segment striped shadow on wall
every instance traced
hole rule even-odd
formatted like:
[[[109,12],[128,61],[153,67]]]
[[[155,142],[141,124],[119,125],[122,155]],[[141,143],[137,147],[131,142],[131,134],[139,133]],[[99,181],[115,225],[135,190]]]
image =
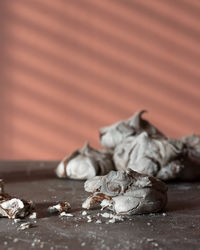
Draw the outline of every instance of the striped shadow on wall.
[[[7,159],[57,160],[73,150],[82,146],[87,139],[94,146],[99,148],[98,132],[99,128],[130,116],[134,112],[140,109],[146,109],[150,112],[144,116],[170,136],[177,137],[194,132],[200,133],[200,120],[199,116],[200,98],[200,25],[200,2],[193,0],[167,0],[163,1],[127,0],[64,0],[53,1],[43,0],[0,1],[1,51],[0,117],[1,115],[0,130],[1,145],[0,158]]]

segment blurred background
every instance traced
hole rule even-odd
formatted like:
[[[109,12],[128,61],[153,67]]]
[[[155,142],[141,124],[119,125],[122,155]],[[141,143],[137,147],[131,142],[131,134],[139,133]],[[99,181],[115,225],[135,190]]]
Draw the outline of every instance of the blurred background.
[[[148,1],[142,0],[59,0],[55,1],[43,0],[16,0],[12,1],[0,1],[1,58],[0,67],[0,159],[58,160],[75,149],[83,146],[87,139],[93,147],[100,147],[98,131],[100,127],[108,125],[131,116],[135,111],[146,108],[149,112],[143,116],[150,121],[169,136],[177,137],[195,132],[200,134],[200,118],[199,114],[200,102],[200,2],[196,0],[168,0],[162,1],[152,0]]]

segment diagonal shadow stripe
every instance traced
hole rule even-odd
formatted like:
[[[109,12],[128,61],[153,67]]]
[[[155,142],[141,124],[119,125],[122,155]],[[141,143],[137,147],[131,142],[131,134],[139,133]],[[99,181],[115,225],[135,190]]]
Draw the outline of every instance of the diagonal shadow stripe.
[[[99,30],[100,27],[98,25],[98,31],[97,28],[97,24],[96,22],[94,26],[93,23],[88,24],[90,25],[84,23],[80,18],[80,15],[75,17],[70,12],[66,13],[69,15],[65,16],[64,15],[64,20],[60,18],[63,16],[59,13],[60,14],[55,17],[56,20],[63,20],[62,24],[69,24],[64,26],[67,28],[71,27],[68,25],[74,26],[78,29],[84,29],[84,32],[88,32],[93,27],[92,33],[96,36],[98,36],[98,35],[101,30],[101,36],[109,37],[109,34],[113,32],[112,29],[116,26],[114,22],[110,22],[113,20],[108,19],[107,22],[107,26],[111,23],[112,27],[105,35],[106,26],[105,25]],[[127,31],[137,31],[137,34],[146,34],[148,30],[143,30],[143,26],[137,24],[137,26],[132,29],[131,28]],[[44,15],[47,11],[46,5],[41,8],[40,4],[39,7],[35,11],[35,14],[42,13],[40,9],[44,9],[43,10]],[[34,6],[31,6],[31,9],[30,9],[26,9],[26,13],[29,10],[30,14],[29,16],[25,15],[27,17],[25,18],[30,18],[31,14],[34,10]],[[55,9],[52,9],[49,14],[53,17],[55,16]],[[116,39],[117,42],[117,40],[121,41],[125,38],[121,36]],[[132,41],[129,40],[125,42],[130,44],[128,45],[132,47]],[[185,50],[186,49],[182,50],[179,56],[183,55],[185,51]],[[19,17],[19,12],[14,12],[14,15],[18,15]],[[177,47],[175,53],[177,54],[179,47],[180,49],[180,43],[178,49]],[[174,46],[170,46],[170,51],[172,51]],[[157,43],[157,39],[158,40],[156,36],[153,37],[156,38],[154,42]],[[187,55],[191,57],[191,52]],[[191,63],[196,59],[194,57]],[[164,43],[164,41],[161,42],[163,43],[159,43],[159,45]],[[197,51],[196,50],[195,53],[195,57],[197,53]],[[122,32],[126,29],[124,28],[123,28]],[[100,21],[106,20],[105,18]],[[77,8],[76,13],[78,10],[78,5]],[[22,17],[25,14],[21,14]],[[193,46],[189,48],[193,49]],[[42,25],[40,21],[40,26]],[[197,59],[198,59],[199,62],[199,56]],[[24,7],[24,6],[25,5],[21,6]],[[178,62],[181,63],[181,62],[182,61]],[[35,20],[34,23],[36,22]],[[47,27],[47,22],[46,25]]]
[[[155,78],[151,79],[149,75],[145,74],[142,72],[138,72],[138,70],[133,68],[127,69],[128,68],[124,66],[125,69],[127,73],[126,76],[129,73],[131,80],[134,75],[134,78],[138,80],[138,79],[143,81],[144,85],[146,82],[147,86],[149,81],[150,81],[154,83],[153,85],[155,85],[156,82],[155,91],[158,91],[160,88],[160,90],[162,94],[163,90],[172,96],[174,95],[175,99],[178,96],[180,98],[181,91],[176,93],[179,95],[176,95],[175,91],[174,93],[174,89],[172,93],[169,89],[168,91],[168,84],[162,81],[162,85],[160,81],[155,82]],[[107,64],[109,65],[107,66],[112,65],[112,61],[114,61],[110,58],[109,57]],[[79,73],[81,70],[84,71],[86,70],[81,68],[86,66],[85,65],[81,65],[79,69]],[[42,52],[43,51],[39,52],[38,56],[42,56]],[[107,62],[107,58],[104,58],[106,59],[102,62],[103,66],[106,60]],[[120,71],[120,65],[116,65],[118,66],[117,70]],[[34,54],[36,53],[37,49],[33,48],[34,50]],[[92,70],[88,70],[89,74],[94,74],[90,71]],[[48,58],[51,60],[55,60],[55,58],[50,58],[52,57]],[[67,67],[65,68],[69,68],[69,64],[65,66]],[[25,43],[23,46],[23,49],[25,49]],[[199,100],[197,98],[196,100],[197,104]],[[185,97],[183,98],[184,102],[186,100]],[[76,71],[77,69],[77,65],[75,65]],[[46,54],[45,57],[50,56]],[[112,68],[116,70],[116,67]],[[136,90],[134,88],[134,94]],[[195,97],[191,98],[195,100]],[[173,109],[176,109],[176,107],[173,107]],[[153,87],[151,84],[151,88]],[[188,116],[190,117],[190,113]],[[101,75],[97,76],[100,77],[100,76]],[[190,100],[189,98],[188,101]],[[186,111],[181,111],[184,112]],[[110,61],[110,65],[109,63]],[[133,72],[130,72],[131,71]]]
[[[168,106],[163,103],[155,102],[155,100],[151,98],[149,98],[146,94],[144,97],[144,94],[140,96],[136,89],[135,94],[132,94],[131,94],[130,90],[125,89],[123,90],[124,94],[123,95],[127,97],[130,96],[130,98],[133,98],[133,95],[134,95],[134,99],[141,102],[143,99],[144,101],[144,103],[148,106],[149,104],[152,108],[153,107],[160,112],[160,116],[162,116],[162,120],[168,122],[168,120],[170,117],[172,118],[169,125],[168,126],[176,126],[177,121],[174,121],[173,116],[174,118],[174,114],[176,114],[176,119],[179,120],[181,115],[181,106],[180,109],[180,113],[174,112],[176,111],[172,108],[170,111]],[[56,78],[55,81],[52,78],[52,77],[47,78],[47,77],[44,73],[44,81],[45,79],[47,80],[48,78],[48,84],[52,79],[52,84],[55,84]],[[186,126],[187,122],[188,124],[189,125],[192,120],[185,120],[185,114],[182,118]],[[38,71],[33,71],[33,76],[39,74]],[[44,104],[45,99],[46,98],[42,97],[41,100]],[[50,98],[48,103],[47,101],[47,106],[52,101]],[[19,62],[18,62],[15,67],[19,68]],[[121,98],[121,104],[123,104],[123,98]],[[22,70],[28,69],[27,67],[23,69],[24,65],[22,68]],[[132,111],[132,110],[131,106],[130,109],[130,115]],[[58,108],[61,109],[62,109],[62,105]],[[66,86],[66,92],[68,87],[69,86]],[[114,109],[113,108],[113,113],[114,111],[118,111]],[[36,93],[36,97],[38,94],[39,93]],[[121,89],[120,92],[122,95]],[[73,107],[72,105],[72,109],[73,111]],[[30,95],[32,92],[31,90]],[[177,126],[179,127],[178,123]],[[104,107],[107,108],[107,106]],[[30,70],[29,73],[30,75]]]
[[[114,57],[116,61],[121,61],[125,64],[132,64],[133,60],[131,59],[137,57],[144,65],[147,69],[152,70],[160,74],[163,72],[165,75],[168,71],[168,75],[171,76],[171,82],[173,83],[168,83],[169,86],[176,88],[176,85],[173,84],[176,80],[178,78],[185,80],[192,81],[193,85],[199,86],[199,82],[200,78],[199,73],[191,72],[189,68],[184,68],[178,64],[174,62],[169,61],[164,55],[155,55],[146,51],[146,49],[142,49],[135,46],[131,49],[124,45],[120,46],[120,41],[112,40],[108,40],[106,36],[102,41],[104,44],[105,40],[107,44],[104,49],[100,51],[107,55],[107,56]],[[75,43],[74,37],[70,39],[66,37],[66,45],[77,46],[80,50],[80,43],[82,46],[84,45],[77,40]],[[8,35],[6,39],[17,42],[19,40],[25,44],[24,38],[17,37],[12,35]],[[116,50],[110,49],[109,50],[109,46],[104,52],[105,48],[109,44],[113,44],[117,48],[119,52],[117,58],[116,55],[117,50]],[[179,89],[179,91],[183,92],[187,90],[188,91],[187,85],[183,82],[185,88]],[[89,52],[87,49],[87,55],[91,55],[92,51],[97,51],[90,47]],[[62,42],[64,47],[62,36],[59,37]],[[53,32],[49,30],[50,33],[54,34],[54,30]],[[44,33],[46,29],[44,29],[41,33]],[[26,39],[26,43],[31,42]],[[52,40],[51,36],[48,40]],[[23,24],[20,26],[24,28]],[[31,28],[26,28],[29,30]],[[112,54],[111,50],[113,50]],[[86,47],[89,48],[89,46]],[[36,45],[39,46],[41,45]]]

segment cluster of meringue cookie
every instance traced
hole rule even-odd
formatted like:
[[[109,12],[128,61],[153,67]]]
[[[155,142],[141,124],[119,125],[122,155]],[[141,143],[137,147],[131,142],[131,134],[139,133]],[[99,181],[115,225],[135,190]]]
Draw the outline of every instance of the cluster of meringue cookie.
[[[57,176],[61,178],[67,178],[83,180],[89,179],[98,175],[104,175],[108,173],[112,170],[117,170],[121,169],[125,170],[129,168],[140,173],[150,175],[158,178],[162,180],[170,180],[178,177],[183,178],[199,178],[200,173],[199,169],[200,161],[200,136],[194,134],[178,139],[167,138],[163,133],[156,128],[149,122],[142,118],[142,114],[146,111],[139,111],[129,119],[118,122],[110,126],[106,127],[100,129],[100,141],[102,145],[107,150],[94,150],[87,142],[82,149],[78,150],[67,156],[60,162],[56,170]],[[188,172],[187,177],[183,172]],[[195,176],[191,177],[195,173]]]
[[[56,169],[57,176],[61,178],[67,178],[83,180],[88,180],[85,184],[85,190],[93,194],[83,203],[83,207],[88,209],[94,206],[99,205],[110,209],[117,213],[124,214],[130,214],[156,212],[164,208],[167,202],[167,190],[166,186],[161,180],[165,181],[177,178],[182,179],[193,179],[200,178],[200,136],[196,135],[191,135],[177,139],[168,138],[160,131],[148,121],[142,118],[142,114],[146,111],[143,110],[136,113],[128,119],[100,129],[100,140],[101,144],[107,150],[96,150],[90,147],[88,143],[81,149],[64,158],[59,164]]]

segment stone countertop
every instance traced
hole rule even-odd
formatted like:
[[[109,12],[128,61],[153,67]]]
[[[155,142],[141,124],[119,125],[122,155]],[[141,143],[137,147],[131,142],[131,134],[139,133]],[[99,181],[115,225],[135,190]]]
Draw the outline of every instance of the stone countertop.
[[[22,231],[18,230],[20,223],[16,223],[6,218],[0,218],[0,249],[52,249],[88,249],[102,250],[125,249],[174,249],[200,249],[200,182],[188,183],[177,183],[173,182],[168,184],[169,189],[168,194],[168,203],[166,211],[161,213],[146,215],[139,215],[114,223],[108,223],[108,219],[96,214],[106,212],[104,211],[93,210],[86,212],[92,217],[92,222],[88,222],[87,215],[83,217],[81,205],[84,200],[89,194],[84,191],[83,185],[84,181],[63,180],[56,178],[53,170],[58,162],[39,162],[0,161],[0,177],[5,181],[5,191],[20,198],[33,200],[36,206],[38,216],[35,220],[34,227]],[[47,211],[47,207],[54,204],[59,201],[67,201],[71,203],[73,217],[60,217],[56,215],[50,215]],[[99,219],[102,223],[98,224],[95,222]]]

